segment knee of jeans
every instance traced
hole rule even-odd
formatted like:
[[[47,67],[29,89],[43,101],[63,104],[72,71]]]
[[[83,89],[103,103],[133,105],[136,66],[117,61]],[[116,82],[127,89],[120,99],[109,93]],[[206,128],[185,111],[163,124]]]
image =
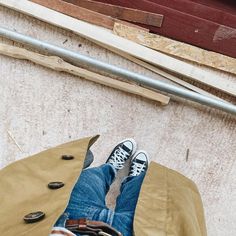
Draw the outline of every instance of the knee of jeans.
[[[103,222],[108,224],[111,225],[113,221],[114,213],[115,215],[114,211],[108,208],[103,208],[105,209],[101,209],[97,210],[98,211],[94,214],[93,218],[94,220],[103,221]]]
[[[65,227],[66,223],[66,220],[70,219],[69,218],[69,213],[64,212],[58,219],[55,224],[54,227]]]

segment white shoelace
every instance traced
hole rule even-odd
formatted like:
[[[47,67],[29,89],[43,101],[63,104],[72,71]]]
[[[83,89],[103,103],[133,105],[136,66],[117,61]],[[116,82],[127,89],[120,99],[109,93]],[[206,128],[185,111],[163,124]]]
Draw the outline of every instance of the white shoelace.
[[[133,162],[131,167],[130,174],[128,175],[133,176],[137,176],[142,172],[144,171],[146,167],[146,163],[140,164],[142,163]]]
[[[125,150],[120,147],[118,147],[110,158],[108,162],[113,165],[116,169],[122,169],[126,160],[127,160],[130,154],[125,151]]]

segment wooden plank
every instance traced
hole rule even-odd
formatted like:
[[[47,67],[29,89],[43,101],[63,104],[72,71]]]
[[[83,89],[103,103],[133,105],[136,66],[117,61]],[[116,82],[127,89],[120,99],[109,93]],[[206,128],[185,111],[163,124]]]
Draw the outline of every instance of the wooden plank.
[[[43,0],[31,0],[31,1],[49,8],[65,14],[73,17],[77,19],[84,20],[84,21],[110,29],[112,29],[114,25],[115,20],[109,16],[105,16],[99,13],[94,12],[84,8],[78,7],[60,0],[49,0],[51,1]]]
[[[152,13],[134,9],[108,4],[95,1],[91,0],[65,0],[63,1],[68,2],[78,6],[81,7],[94,11],[101,13],[101,14],[108,15],[112,17],[127,21],[144,24],[146,25],[150,25],[158,27],[161,27],[163,19],[163,15],[157,14]]]
[[[118,23],[115,23],[113,30],[116,35],[120,36],[142,45],[159,51],[178,58],[193,62],[216,69],[234,74],[236,74],[236,59],[213,52],[204,50],[200,48],[173,40],[159,35],[149,33],[142,30]]]
[[[141,29],[145,31],[149,32],[149,29],[144,28],[140,26],[127,22],[104,15],[81,7],[75,6],[72,4],[59,0],[49,0],[51,1],[43,0],[29,0],[31,1],[46,7],[57,11],[72,17],[100,26],[110,29],[113,29],[115,21],[116,22],[121,23],[125,25],[132,26],[132,27]]]
[[[19,1],[15,0],[0,0],[0,5],[11,8],[36,18],[71,31],[96,43],[112,51],[127,54],[147,62],[171,72],[208,85],[232,95],[236,97],[236,83],[224,77],[213,71],[208,71],[190,64],[153,50],[115,35],[110,31],[90,24],[86,22],[75,19],[60,13],[28,1],[24,0]]]
[[[164,20],[161,28],[149,26],[150,33],[151,32],[183,42],[191,44],[205,49],[223,54],[231,57],[236,58],[236,27],[230,27],[220,24],[195,16],[155,3],[145,0],[128,0],[98,0],[101,2],[142,10],[164,15]]]
[[[191,2],[196,2],[205,6],[206,6],[217,9],[222,10],[226,12],[229,12],[234,15],[236,14],[236,7],[235,0],[223,0],[225,1],[219,0],[187,0]]]
[[[184,0],[148,0],[148,1],[159,4],[166,7],[170,8],[195,16],[223,25],[229,26],[230,27],[235,28],[236,24],[236,10],[234,14],[230,12],[229,12],[223,8],[218,9],[213,7],[212,5],[209,6],[198,3],[194,1]],[[224,1],[223,6],[227,5],[227,1]],[[206,2],[208,1],[203,0]]]
[[[133,94],[161,103],[161,105],[168,105],[170,98],[164,95],[142,87],[136,85],[121,81],[89,71],[72,65],[64,61],[60,58],[55,56],[47,56],[37,53],[21,48],[15,46],[11,46],[6,44],[0,43],[0,54],[8,56],[15,58],[28,60],[43,66],[57,71],[61,71],[69,73],[78,76],[82,77],[90,81],[104,85],[113,88],[126,92]]]

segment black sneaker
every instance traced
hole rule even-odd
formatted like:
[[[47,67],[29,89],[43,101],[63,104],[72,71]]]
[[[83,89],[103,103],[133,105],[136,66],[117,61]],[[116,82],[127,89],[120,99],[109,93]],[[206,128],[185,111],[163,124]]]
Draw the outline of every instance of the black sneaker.
[[[138,150],[140,151],[137,151],[132,159],[129,174],[129,176],[137,176],[141,174],[143,172],[147,170],[148,166],[149,158],[147,152],[142,150]]]
[[[125,139],[116,146],[113,150],[106,162],[107,163],[111,164],[116,168],[114,169],[119,170],[123,168],[126,161],[134,154],[136,150],[136,145],[137,147],[135,140],[131,139]]]

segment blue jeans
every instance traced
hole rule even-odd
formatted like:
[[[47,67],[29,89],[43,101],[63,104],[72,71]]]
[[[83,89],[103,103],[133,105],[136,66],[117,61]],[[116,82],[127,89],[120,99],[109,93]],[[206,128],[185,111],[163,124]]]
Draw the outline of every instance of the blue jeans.
[[[133,222],[134,214],[140,190],[145,174],[144,172],[138,176],[129,176],[124,179],[121,185],[120,191],[120,195],[117,197],[115,210],[112,210],[107,207],[105,201],[106,194],[108,193],[110,186],[115,178],[116,174],[115,168],[110,164],[103,164],[102,166],[83,170],[71,194],[68,205],[63,215],[59,219],[55,225],[63,227],[66,219],[73,219],[86,218],[90,220],[102,221],[112,226],[119,231],[125,236],[133,236]]]

